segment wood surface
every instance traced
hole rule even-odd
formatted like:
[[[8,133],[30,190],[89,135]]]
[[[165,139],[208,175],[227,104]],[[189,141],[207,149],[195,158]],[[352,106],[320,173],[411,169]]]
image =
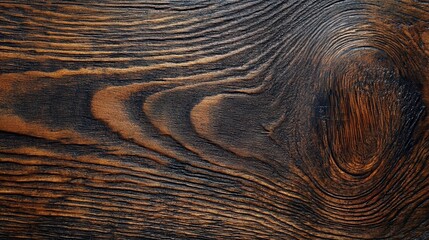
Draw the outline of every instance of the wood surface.
[[[429,1],[419,0],[312,0],[268,1],[264,0],[188,1],[171,0],[121,1],[0,0],[0,239],[402,239],[429,239],[429,6]]]

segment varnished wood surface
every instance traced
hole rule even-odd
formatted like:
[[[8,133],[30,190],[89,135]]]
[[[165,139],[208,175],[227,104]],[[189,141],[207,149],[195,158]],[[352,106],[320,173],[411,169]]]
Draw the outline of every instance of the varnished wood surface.
[[[262,0],[218,1],[58,1],[4,1],[0,2],[0,239],[344,239],[429,239],[429,118],[427,112],[429,101],[429,5],[427,1],[318,0],[266,1]]]

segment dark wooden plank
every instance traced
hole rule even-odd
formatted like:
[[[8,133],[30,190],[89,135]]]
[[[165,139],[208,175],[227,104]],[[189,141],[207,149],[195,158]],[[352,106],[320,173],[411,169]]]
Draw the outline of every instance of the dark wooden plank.
[[[429,2],[416,0],[272,1],[255,0],[217,1],[83,1],[0,1],[0,239],[75,239],[429,239],[429,123],[427,111],[429,100]]]

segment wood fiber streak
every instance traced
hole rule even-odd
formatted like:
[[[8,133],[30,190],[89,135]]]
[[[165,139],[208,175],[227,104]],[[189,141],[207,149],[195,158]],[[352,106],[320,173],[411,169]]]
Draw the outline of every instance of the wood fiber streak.
[[[415,0],[313,0],[273,1],[256,0],[204,1],[112,1],[16,1],[2,0],[0,4],[0,239],[7,239],[372,239],[429,239],[429,92],[429,2]]]

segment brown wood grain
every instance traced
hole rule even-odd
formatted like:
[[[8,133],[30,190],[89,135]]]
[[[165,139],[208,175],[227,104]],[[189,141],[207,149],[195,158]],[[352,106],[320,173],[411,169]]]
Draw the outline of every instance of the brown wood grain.
[[[258,0],[204,1],[112,1],[10,1],[0,1],[0,239],[358,239],[429,239],[429,118],[427,111],[429,100],[429,5],[428,1],[316,0],[269,1]]]

